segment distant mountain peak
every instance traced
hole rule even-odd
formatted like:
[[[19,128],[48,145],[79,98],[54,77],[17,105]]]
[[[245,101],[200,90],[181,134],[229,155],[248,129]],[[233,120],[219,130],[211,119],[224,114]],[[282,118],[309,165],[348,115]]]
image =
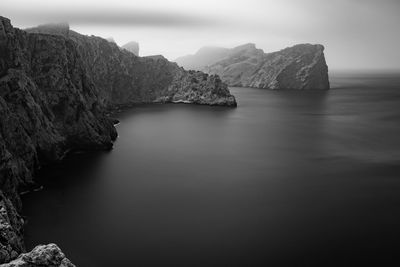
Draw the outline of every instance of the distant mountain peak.
[[[177,64],[187,69],[202,70],[206,66],[210,66],[217,62],[228,58],[234,54],[239,55],[245,54],[248,56],[254,56],[256,57],[264,53],[262,49],[258,49],[254,43],[245,43],[247,44],[240,45],[233,48],[228,48],[213,46],[206,46],[202,47],[194,54],[180,57],[174,60]]]
[[[180,57],[174,60],[174,62],[188,70],[200,70],[204,66],[210,65],[222,59],[228,55],[229,49],[221,47],[209,46],[202,47],[194,54]]]
[[[137,56],[139,56],[139,45],[138,43],[134,41],[131,41],[122,46],[122,48],[136,55]]]

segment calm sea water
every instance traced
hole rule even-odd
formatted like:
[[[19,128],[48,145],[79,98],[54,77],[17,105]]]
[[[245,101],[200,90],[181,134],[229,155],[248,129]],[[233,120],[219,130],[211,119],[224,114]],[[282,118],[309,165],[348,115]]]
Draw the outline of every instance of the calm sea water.
[[[45,189],[23,196],[24,214],[27,218],[26,239],[28,250],[40,243],[56,242],[77,266],[351,266],[375,263],[381,266],[398,265],[400,258],[400,75],[379,74],[359,75],[342,74],[331,77],[332,90],[326,92],[316,91],[273,91],[243,88],[231,88],[240,105],[236,109],[216,107],[181,105],[142,105],[120,114],[119,137],[112,151],[72,155],[62,163],[43,170],[37,179]]]

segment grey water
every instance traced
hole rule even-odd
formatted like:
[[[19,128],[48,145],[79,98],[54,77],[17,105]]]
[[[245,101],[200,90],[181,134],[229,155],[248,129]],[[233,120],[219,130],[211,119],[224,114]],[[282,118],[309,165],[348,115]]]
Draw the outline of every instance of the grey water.
[[[331,75],[331,91],[275,91],[245,88],[230,88],[240,105],[235,109],[229,108],[173,104],[137,106],[118,115],[121,122],[117,127],[119,136],[112,151],[70,155],[64,162],[43,169],[37,178],[44,190],[23,195],[23,213],[27,219],[25,236],[28,250],[39,244],[56,242],[76,266],[346,266],[364,266],[371,263],[380,266],[398,266],[400,260],[400,74],[342,74]]]

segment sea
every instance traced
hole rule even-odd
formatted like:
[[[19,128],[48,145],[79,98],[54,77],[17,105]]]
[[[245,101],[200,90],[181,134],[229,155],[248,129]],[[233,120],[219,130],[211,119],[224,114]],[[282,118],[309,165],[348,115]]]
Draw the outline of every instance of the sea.
[[[383,73],[339,72],[330,74],[331,89],[326,91],[311,90],[307,91],[285,90],[281,91],[247,88],[229,88],[238,101],[238,108],[177,104],[138,105],[115,116],[121,121],[117,126],[119,136],[111,151],[70,154],[63,162],[43,168],[36,177],[41,190],[23,195],[23,214],[26,219],[25,238],[28,251],[39,244],[56,243],[74,264],[85,267],[128,266],[400,266],[400,73]]]

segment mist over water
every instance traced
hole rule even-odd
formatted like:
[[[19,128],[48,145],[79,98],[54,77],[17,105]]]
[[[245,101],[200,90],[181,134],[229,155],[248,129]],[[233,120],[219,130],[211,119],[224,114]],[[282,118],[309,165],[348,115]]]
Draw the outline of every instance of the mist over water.
[[[268,266],[330,266],[398,262],[397,256],[400,246],[400,218],[398,214],[400,202],[400,75],[391,74],[367,75],[343,74],[331,76],[331,91],[277,91],[243,88],[230,88],[240,104],[236,109],[216,107],[185,105],[142,105],[119,114],[118,137],[113,151],[71,155],[62,163],[43,169],[37,178],[45,189],[23,196],[23,213],[28,219],[25,236],[28,250],[38,243],[56,242],[76,266]]]

